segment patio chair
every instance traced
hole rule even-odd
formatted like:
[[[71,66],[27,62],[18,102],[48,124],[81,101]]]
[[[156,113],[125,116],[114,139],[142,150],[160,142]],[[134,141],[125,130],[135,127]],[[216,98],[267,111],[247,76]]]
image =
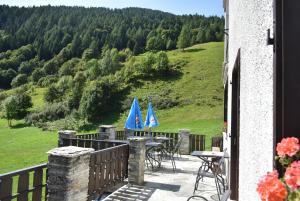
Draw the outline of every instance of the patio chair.
[[[226,190],[219,199],[219,201],[227,201],[229,198],[231,192],[230,190]],[[194,198],[200,198],[204,200],[204,201],[208,201],[209,200],[204,197],[200,195],[192,195],[194,196],[190,196],[187,201],[190,201],[194,199]],[[196,199],[198,200],[200,199]]]
[[[182,141],[182,138],[180,138],[176,144],[175,146],[168,147],[164,148],[163,152],[162,150],[162,154],[163,154],[170,158],[170,159],[172,163],[172,166],[174,173],[176,169],[176,164],[175,162],[174,155],[179,153],[179,149],[181,145]]]
[[[205,177],[209,178],[213,178],[215,181],[215,183],[219,200],[220,200],[221,191],[225,192],[225,180],[223,177],[224,170],[225,164],[225,159],[223,155],[221,158],[217,158],[212,161],[211,160],[211,164],[205,165],[203,165],[199,168],[194,188],[194,194],[198,189],[198,187],[199,181]],[[212,166],[209,169],[208,165]],[[208,170],[210,169],[211,171]]]

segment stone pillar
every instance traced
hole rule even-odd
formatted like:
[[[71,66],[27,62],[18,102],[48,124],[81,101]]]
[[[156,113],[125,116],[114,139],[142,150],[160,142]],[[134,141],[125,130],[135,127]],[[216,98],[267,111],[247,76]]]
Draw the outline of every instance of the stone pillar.
[[[190,153],[189,147],[190,145],[189,139],[190,131],[189,129],[180,129],[179,132],[179,136],[182,140],[182,142],[180,148],[179,147],[180,154],[185,155],[189,155]]]
[[[107,135],[109,140],[115,140],[116,138],[116,127],[112,125],[101,125],[100,127],[99,125],[99,130],[100,136],[102,132],[105,135]],[[104,139],[106,138],[104,137],[103,137]]]
[[[76,137],[76,131],[70,130],[66,130],[62,131],[58,131],[59,138],[58,141],[58,147],[62,147],[63,145],[63,139],[77,138]]]
[[[146,148],[145,143],[146,145],[146,138],[137,137],[135,138],[130,138],[129,143],[129,152],[128,171],[128,180],[130,184],[132,184],[143,185],[144,181],[145,158],[145,154]]]
[[[91,153],[95,149],[77,147],[71,146],[66,147],[62,147],[53,149],[48,152],[48,181],[47,179],[48,190],[47,201],[86,201],[88,196],[89,169],[89,164]]]

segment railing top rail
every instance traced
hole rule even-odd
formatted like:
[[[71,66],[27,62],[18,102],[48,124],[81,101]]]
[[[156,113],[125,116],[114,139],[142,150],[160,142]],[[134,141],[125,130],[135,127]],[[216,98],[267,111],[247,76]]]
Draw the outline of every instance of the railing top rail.
[[[207,136],[203,134],[190,133],[190,135],[196,135],[203,136]]]
[[[103,142],[108,143],[106,142],[111,143],[122,143],[127,144],[125,140],[124,141],[122,140],[102,140],[88,139],[73,138],[68,138],[65,140],[75,140],[88,141]]]
[[[98,132],[96,133],[80,133],[76,134],[76,136],[89,135],[95,135],[100,134]]]
[[[43,163],[45,164],[42,164],[34,166],[27,168],[21,169],[7,173],[3,174],[0,174],[0,178],[3,178],[15,176],[28,172],[31,172],[41,168],[45,168],[47,167],[47,163]]]
[[[119,145],[112,147],[107,148],[92,152],[92,154],[95,154],[103,152],[107,152],[114,149],[122,147],[129,146],[128,144],[121,144],[123,145]]]

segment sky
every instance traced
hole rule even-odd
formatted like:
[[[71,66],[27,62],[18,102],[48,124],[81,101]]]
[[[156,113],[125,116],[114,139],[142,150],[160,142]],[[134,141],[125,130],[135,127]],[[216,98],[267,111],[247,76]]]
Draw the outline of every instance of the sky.
[[[222,7],[223,0],[1,0],[0,4],[4,4],[14,6],[26,6],[54,5],[78,6],[93,7],[106,7],[113,8],[136,7],[149,8],[168,12],[181,15],[182,14],[203,14],[207,16],[213,15],[217,15],[219,16],[223,15],[223,5]]]

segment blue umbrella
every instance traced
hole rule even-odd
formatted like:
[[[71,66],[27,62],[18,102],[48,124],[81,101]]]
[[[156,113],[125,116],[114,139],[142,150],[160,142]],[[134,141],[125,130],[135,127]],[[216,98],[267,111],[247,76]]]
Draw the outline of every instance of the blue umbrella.
[[[133,129],[131,130],[138,129],[143,129],[144,127],[143,123],[142,116],[138,102],[138,101],[135,97],[134,100],[131,106],[131,108],[127,119],[125,123],[125,128],[128,129]]]
[[[149,102],[147,114],[144,126],[148,126],[150,128],[155,127],[159,125],[157,118],[152,107],[152,106],[151,102]]]
[[[151,128],[154,127],[158,126],[159,124],[153,109],[152,106],[151,102],[149,102],[147,113],[146,119],[144,125],[149,127],[149,135],[151,139],[152,142],[152,139]]]

